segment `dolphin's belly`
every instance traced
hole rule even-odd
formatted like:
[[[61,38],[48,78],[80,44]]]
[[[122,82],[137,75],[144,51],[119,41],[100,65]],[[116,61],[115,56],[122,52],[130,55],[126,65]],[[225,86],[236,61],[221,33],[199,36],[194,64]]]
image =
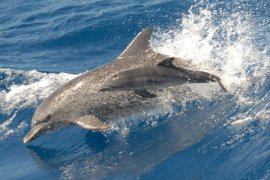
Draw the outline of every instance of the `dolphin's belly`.
[[[117,120],[122,118],[126,118],[140,116],[145,112],[152,111],[156,108],[161,105],[160,98],[144,98],[137,95],[132,91],[118,91],[114,92],[109,90],[108,92],[104,92],[96,94],[90,98],[86,99],[84,103],[84,108],[82,108],[80,113],[83,115],[93,115],[97,117],[101,120],[105,122],[112,123]]]
[[[148,118],[149,114],[158,117],[158,115],[164,115],[167,111],[171,111],[172,103],[181,103],[183,97],[186,97],[185,93],[190,93],[189,89],[181,86],[175,86],[166,88],[151,90],[153,93],[157,94],[157,98],[146,98],[139,96],[132,91],[113,91],[101,92],[94,95],[88,95],[84,102],[83,108],[80,109],[80,115],[93,115],[100,119],[101,121],[106,122],[111,124],[118,123],[117,121],[120,120],[132,118],[133,119],[141,119]]]

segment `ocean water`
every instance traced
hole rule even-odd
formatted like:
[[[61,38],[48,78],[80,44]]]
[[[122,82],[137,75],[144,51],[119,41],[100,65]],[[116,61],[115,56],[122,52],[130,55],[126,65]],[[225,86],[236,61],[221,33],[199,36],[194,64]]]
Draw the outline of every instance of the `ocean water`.
[[[269,74],[270,62],[270,0],[197,0],[167,1],[163,0],[145,1],[122,1],[118,0],[104,1],[97,0],[83,1],[59,0],[27,1],[0,1],[0,172],[1,179],[208,179],[270,179],[270,103],[270,78]],[[157,52],[189,60],[201,70],[215,74],[220,77],[229,93],[224,93],[216,83],[183,86],[183,96],[179,95],[179,102],[173,105],[168,103],[169,97],[164,97],[164,105],[166,111],[155,114],[156,110],[150,115],[133,123],[127,122],[124,129],[110,133],[92,132],[75,126],[43,136],[27,145],[22,142],[24,136],[30,128],[32,115],[39,104],[56,89],[66,82],[84,72],[110,62],[121,53],[133,38],[143,29],[150,26],[155,28],[151,41],[152,48]],[[192,96],[187,92],[193,92],[197,96]]]

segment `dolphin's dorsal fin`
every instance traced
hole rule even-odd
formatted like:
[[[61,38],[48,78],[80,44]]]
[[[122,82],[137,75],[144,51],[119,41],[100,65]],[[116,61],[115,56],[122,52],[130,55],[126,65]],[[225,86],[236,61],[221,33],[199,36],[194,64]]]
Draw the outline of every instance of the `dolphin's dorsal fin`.
[[[172,57],[169,57],[171,58],[168,58],[164,60],[157,64],[157,66],[159,66],[173,69],[179,71],[183,72],[187,72],[190,71],[181,67],[175,67],[177,66],[173,65],[173,60],[176,58]]]
[[[120,57],[131,56],[136,55],[140,53],[148,50],[149,48],[150,50],[150,40],[152,35],[153,29],[154,28],[148,27],[138,34],[125,50],[121,53]]]
[[[107,130],[112,128],[112,126],[103,122],[93,115],[85,115],[87,116],[83,116],[77,119],[75,119],[74,123],[75,123],[80,126],[87,129],[92,130]]]
[[[169,68],[175,68],[175,67],[172,62],[174,59],[173,57],[166,59],[161,62],[157,64],[157,66],[161,66]]]

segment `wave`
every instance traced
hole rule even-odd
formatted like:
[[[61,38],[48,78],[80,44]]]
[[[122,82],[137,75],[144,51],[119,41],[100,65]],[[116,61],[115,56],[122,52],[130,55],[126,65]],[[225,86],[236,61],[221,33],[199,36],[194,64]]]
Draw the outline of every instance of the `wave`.
[[[188,14],[184,15],[177,26],[172,27],[166,31],[159,29],[152,40],[152,45],[155,50],[161,53],[190,60],[201,69],[215,74],[220,77],[225,86],[229,91],[237,100],[239,109],[244,109],[240,111],[228,121],[232,120],[234,125],[243,122],[247,122],[251,120],[262,119],[267,120],[270,113],[268,109],[269,91],[269,68],[270,66],[269,47],[265,46],[263,48],[258,44],[257,37],[261,32],[261,29],[265,29],[262,18],[258,18],[251,10],[253,7],[249,8],[244,4],[240,4],[236,2],[229,2],[225,8],[218,8],[223,2],[203,0],[190,8]]]
[[[77,76],[78,75],[63,73],[47,73],[39,72],[35,70],[27,71],[16,70],[10,69],[5,69],[1,68],[0,71],[0,114],[6,119],[2,123],[0,120],[0,140],[3,140],[13,135],[21,132],[27,127],[28,123],[24,120],[18,120],[21,122],[13,122],[18,113],[28,108],[35,107],[38,103],[49,95],[57,88],[69,80]]]
[[[0,85],[1,89],[0,94],[0,113],[9,114],[15,110],[22,109],[36,104],[45,98],[51,93],[58,87],[68,81],[77,76],[72,74],[62,73],[56,74],[58,73],[45,73],[39,72],[35,70],[28,71],[24,71],[8,69],[0,69],[0,78],[1,76]]]
[[[202,0],[190,8],[187,14],[179,18],[177,25],[165,30],[157,29],[152,40],[152,47],[158,52],[190,60],[194,64],[202,70],[210,72],[220,77],[231,95],[222,96],[214,84],[200,85],[191,85],[192,90],[200,94],[199,100],[179,95],[181,103],[180,107],[168,107],[167,110],[178,111],[170,116],[164,116],[162,121],[147,121],[142,123],[149,123],[152,128],[145,128],[138,124],[138,130],[130,133],[128,126],[122,133],[125,137],[119,141],[117,134],[105,136],[75,127],[61,131],[36,140],[37,146],[28,146],[31,154],[45,173],[57,172],[65,179],[76,177],[118,177],[125,173],[133,177],[140,176],[145,172],[146,177],[169,178],[182,177],[189,179],[196,177],[214,179],[218,176],[233,179],[258,177],[263,178],[269,177],[269,113],[269,90],[270,86],[269,67],[269,39],[267,27],[268,17],[258,13],[266,13],[269,8],[261,2],[227,0],[223,2],[218,0]],[[19,136],[19,139],[14,138],[16,148],[21,145],[22,133],[29,127],[33,111],[39,103],[58,87],[78,75],[63,73],[45,73],[34,70],[30,71],[23,71],[12,69],[0,69],[0,142],[5,141],[10,137]],[[41,41],[41,45],[57,44],[52,49],[61,47],[67,42],[78,44],[83,38],[84,33],[91,34],[87,25],[71,35],[79,39],[68,39],[69,32],[63,31],[63,34],[48,41]],[[172,97],[164,98],[164,104]],[[100,25],[100,29],[111,26]],[[71,9],[69,7],[60,11],[60,12]],[[109,39],[116,34],[109,34]],[[160,109],[161,115],[165,109]],[[259,7],[261,11],[255,13]],[[105,30],[102,35],[106,35]]]

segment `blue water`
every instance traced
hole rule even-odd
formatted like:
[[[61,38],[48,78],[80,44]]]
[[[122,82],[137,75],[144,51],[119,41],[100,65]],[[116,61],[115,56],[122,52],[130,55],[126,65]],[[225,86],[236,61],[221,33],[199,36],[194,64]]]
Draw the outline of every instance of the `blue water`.
[[[34,1],[14,1],[0,1],[0,172],[1,179],[157,179],[270,179],[270,127],[269,123],[270,113],[270,83],[269,79],[270,55],[270,1],[260,0],[194,0],[173,1],[157,0],[149,2],[145,1],[123,1],[118,0],[104,1],[97,0],[85,1],[58,1],[54,0]],[[208,85],[202,84],[186,86],[178,102],[172,105],[165,101],[171,97],[164,97],[164,112],[155,115],[155,108],[151,116],[138,120],[138,123],[127,123],[124,129],[110,133],[91,132],[76,126],[42,136],[26,146],[21,140],[30,128],[32,115],[39,104],[57,88],[69,80],[84,72],[110,62],[119,55],[136,35],[143,29],[152,25],[155,29],[151,42],[152,48],[157,52],[190,60],[199,69],[219,75],[229,92],[225,93],[214,83]]]

